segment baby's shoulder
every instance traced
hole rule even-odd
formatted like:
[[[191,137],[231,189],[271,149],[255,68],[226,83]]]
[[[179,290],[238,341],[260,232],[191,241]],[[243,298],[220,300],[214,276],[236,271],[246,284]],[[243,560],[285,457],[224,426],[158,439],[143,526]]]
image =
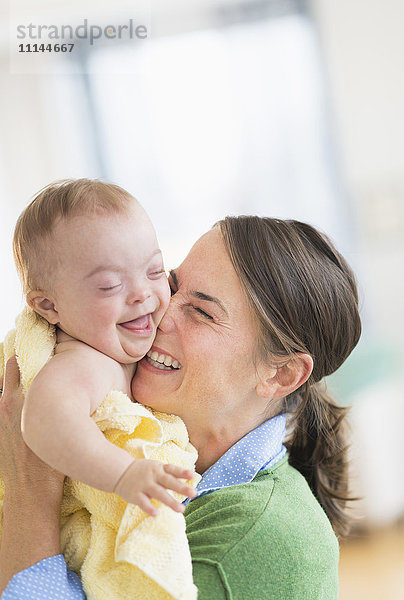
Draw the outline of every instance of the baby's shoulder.
[[[80,382],[84,381],[88,383],[93,379],[100,383],[104,381],[104,385],[112,386],[120,383],[123,378],[124,371],[122,365],[113,359],[95,349],[81,341],[73,338],[65,334],[58,336],[53,357],[49,361],[38,375],[48,378],[59,378],[62,376],[66,376]]]
[[[65,339],[56,346],[54,355],[35,377],[29,391],[29,395],[35,397],[42,396],[46,393],[54,395],[67,390],[76,397],[84,397],[89,399],[90,414],[91,415],[110,390],[118,390],[130,395],[130,380],[127,376],[122,365],[114,360],[82,342],[72,339]]]

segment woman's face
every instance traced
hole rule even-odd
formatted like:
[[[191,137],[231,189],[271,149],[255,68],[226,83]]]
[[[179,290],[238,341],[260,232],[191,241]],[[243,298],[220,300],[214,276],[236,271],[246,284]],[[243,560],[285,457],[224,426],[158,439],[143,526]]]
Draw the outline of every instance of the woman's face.
[[[257,337],[257,327],[253,319],[246,297],[222,239],[220,232],[217,228],[203,235],[196,243],[180,267],[172,272],[170,279],[173,294],[170,305],[158,328],[156,337],[150,352],[138,364],[138,369],[132,385],[133,394],[137,401],[160,411],[179,415],[188,426],[196,422],[207,427],[215,426],[220,427],[235,411],[248,406],[254,399],[257,376],[254,359]],[[163,361],[169,366],[162,366]]]

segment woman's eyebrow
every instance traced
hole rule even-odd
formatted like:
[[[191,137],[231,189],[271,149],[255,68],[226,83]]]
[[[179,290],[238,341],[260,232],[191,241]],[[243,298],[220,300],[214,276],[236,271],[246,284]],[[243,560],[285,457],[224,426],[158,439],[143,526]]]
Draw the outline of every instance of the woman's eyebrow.
[[[190,294],[194,297],[198,299],[210,302],[212,302],[219,306],[219,308],[227,315],[225,316],[229,316],[227,311],[222,302],[217,298],[207,294],[206,293],[195,290],[191,290]]]
[[[228,317],[228,313],[222,302],[218,298],[197,290],[190,290],[190,294],[194,297],[201,300],[215,303]],[[175,286],[178,287],[178,281],[177,276],[175,270],[171,269],[169,273],[173,281]]]

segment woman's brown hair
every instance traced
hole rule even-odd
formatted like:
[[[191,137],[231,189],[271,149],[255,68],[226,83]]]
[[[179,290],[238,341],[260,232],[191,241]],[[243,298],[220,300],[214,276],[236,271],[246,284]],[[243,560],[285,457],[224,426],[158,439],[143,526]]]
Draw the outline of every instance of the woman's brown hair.
[[[293,429],[287,444],[290,464],[302,473],[328,516],[337,534],[347,534],[348,524],[345,508],[348,498],[347,450],[343,428],[343,422],[347,409],[336,404],[325,391],[324,377],[336,371],[349,355],[359,340],[361,328],[358,306],[358,294],[354,275],[348,264],[327,237],[308,224],[292,220],[283,220],[250,216],[227,217],[218,224],[234,266],[239,276],[259,326],[259,351],[263,359],[274,356],[287,358],[298,352],[310,354],[314,363],[312,374],[306,383],[284,400],[284,411],[293,415]]]

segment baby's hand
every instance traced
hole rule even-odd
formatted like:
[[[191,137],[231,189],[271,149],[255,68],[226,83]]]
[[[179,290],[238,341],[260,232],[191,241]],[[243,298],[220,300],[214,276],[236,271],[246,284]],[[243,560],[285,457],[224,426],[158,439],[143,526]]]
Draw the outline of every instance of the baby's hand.
[[[184,505],[176,501],[167,491],[167,488],[192,499],[197,494],[194,488],[181,481],[183,479],[191,479],[196,474],[191,470],[169,464],[165,464],[155,460],[143,459],[136,459],[129,466],[119,480],[115,487],[114,492],[128,502],[138,505],[144,511],[151,516],[157,516],[158,512],[157,508],[151,503],[151,498],[155,499],[165,504],[177,512],[182,513],[185,509]]]

